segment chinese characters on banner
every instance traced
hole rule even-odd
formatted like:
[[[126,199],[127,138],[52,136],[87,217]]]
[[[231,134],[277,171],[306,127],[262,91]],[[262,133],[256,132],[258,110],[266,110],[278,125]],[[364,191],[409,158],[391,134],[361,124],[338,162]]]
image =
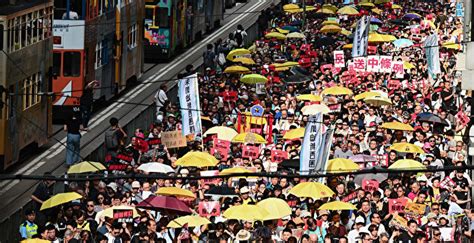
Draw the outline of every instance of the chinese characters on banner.
[[[403,213],[408,202],[408,199],[406,198],[398,198],[396,199],[388,199],[389,207],[389,213],[391,214],[395,212],[399,212]]]
[[[200,202],[199,205],[198,209],[199,215],[203,217],[214,216],[219,216],[221,210],[220,205],[218,201],[209,201],[207,202]]]
[[[364,72],[366,68],[366,58],[364,57],[355,57],[357,58],[353,58],[354,71],[359,72]]]
[[[200,135],[202,132],[201,125],[200,106],[198,90],[198,83],[197,74],[194,74],[179,80],[178,85],[179,89],[178,94],[180,103],[182,119],[182,134],[185,136],[189,134]]]
[[[359,57],[353,58],[352,62],[348,65],[348,70],[351,70],[356,71],[361,73],[366,71],[369,73],[390,73],[396,70],[392,70],[393,66],[392,56],[384,56],[370,55],[372,56],[364,57]]]
[[[123,222],[128,223],[134,222],[133,221],[133,210],[129,209],[114,209],[113,212],[113,218],[118,220],[118,222],[123,223]]]
[[[368,39],[370,23],[370,16],[363,16],[359,21],[358,19],[357,24],[354,36],[352,52],[352,56],[355,57],[365,56],[367,53]]]
[[[284,160],[288,159],[288,153],[287,151],[277,150],[272,150],[271,153],[271,161],[274,162],[279,163],[283,161]]]
[[[364,191],[368,191],[373,192],[378,190],[379,186],[379,182],[375,180],[369,180],[363,179],[362,182],[362,189],[363,187]]]
[[[392,71],[392,57],[390,56],[381,56],[379,57],[380,63],[380,67],[379,71],[383,73],[391,73]]]
[[[315,115],[309,116],[301,151],[300,154],[300,173],[304,175],[308,174],[312,171],[317,170],[317,154],[320,150],[322,146],[323,139],[322,134],[322,113],[318,113]]]
[[[175,148],[188,146],[187,145],[186,137],[182,136],[182,133],[179,131],[169,131],[167,132],[162,132],[161,135],[161,141],[163,145],[164,145],[168,148]]]
[[[367,64],[366,69],[369,72],[379,72],[380,67],[380,63],[379,56],[369,56],[367,57],[366,66]]]
[[[341,49],[340,51],[335,51],[333,52],[334,58],[334,67],[345,67],[345,64],[344,53]]]
[[[215,176],[219,175],[219,170],[208,170],[206,171],[202,171],[200,172],[200,176],[204,177],[208,177]],[[209,179],[201,179],[201,180],[204,185],[215,184],[218,182],[218,178],[211,178]]]
[[[416,203],[411,202],[413,203],[408,202],[405,208],[405,213],[410,216],[415,217],[419,217],[424,215],[425,214],[426,206],[428,205]]]
[[[259,153],[260,150],[258,146],[249,146],[243,145],[242,148],[242,158],[258,159]]]
[[[215,138],[213,140],[213,146],[210,151],[211,155],[219,154],[218,155],[221,160],[226,160],[228,159],[228,155],[230,148],[230,142],[228,141],[222,140]]]
[[[392,72],[394,72],[397,79],[400,79],[404,77],[404,72],[403,61],[392,61]]]

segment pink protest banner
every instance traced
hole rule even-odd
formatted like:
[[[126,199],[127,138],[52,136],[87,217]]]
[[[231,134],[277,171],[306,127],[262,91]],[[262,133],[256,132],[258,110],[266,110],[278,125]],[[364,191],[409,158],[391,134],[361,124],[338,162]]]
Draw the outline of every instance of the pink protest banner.
[[[389,88],[387,89],[393,90],[395,91],[400,89],[401,83],[399,80],[389,80],[388,83],[387,87]]]
[[[408,199],[406,198],[399,198],[397,199],[388,199],[389,207],[389,213],[391,214],[395,212],[404,212],[406,206],[408,202]]]
[[[353,57],[354,71],[358,72],[362,72],[366,70],[366,58],[364,57],[355,57],[354,59]]]
[[[456,184],[455,183],[449,176],[446,176],[440,183],[440,187],[445,189],[450,188],[454,188]]]
[[[341,199],[341,201],[345,202],[349,202],[356,198],[357,196],[357,192],[355,191],[353,192]]]
[[[271,161],[274,162],[279,163],[283,161],[284,160],[288,159],[288,153],[287,151],[277,150],[272,150],[271,153]]]
[[[380,63],[379,56],[368,56],[367,58],[367,62],[366,66],[367,72],[379,72],[380,67]]]
[[[219,171],[217,170],[209,170],[205,171],[201,171],[200,173],[200,176],[204,177],[208,177],[215,176],[219,175]],[[213,178],[209,178],[211,179],[201,179],[202,184],[207,185],[212,184],[216,184],[218,180],[219,179]]]
[[[378,155],[380,154],[372,154],[371,156],[377,159],[377,161],[375,162],[368,163],[369,167],[378,166],[388,166],[388,154]]]
[[[397,79],[401,79],[404,78],[404,72],[403,61],[392,61],[392,72],[394,72]]]
[[[354,64],[352,60],[349,60],[348,63],[348,69],[350,72],[353,71],[355,72],[355,69]]]
[[[203,217],[214,216],[219,216],[220,214],[221,209],[220,205],[218,201],[210,201],[206,202],[200,202],[199,204],[198,211],[199,215]]]
[[[390,56],[380,56],[380,72],[387,73],[391,73],[392,71],[392,57]]]
[[[362,182],[362,188],[366,191],[374,192],[374,191],[378,190],[379,186],[379,182],[375,180],[369,180],[363,179]]]
[[[221,95],[223,98],[224,102],[234,102],[238,99],[237,98],[238,93],[235,91],[225,91],[221,93]]]
[[[244,158],[257,159],[259,155],[259,151],[260,151],[259,147],[255,146],[251,146],[243,145],[242,148],[242,158]]]
[[[231,144],[230,141],[222,140],[215,138],[213,140],[213,148],[216,148],[229,149]]]
[[[320,69],[323,73],[325,71],[323,70],[329,69],[330,71],[333,67],[333,65],[331,64],[323,64],[325,65],[321,65]]]
[[[339,51],[335,51],[333,52],[334,58],[334,67],[338,67],[340,68],[345,67],[344,52],[345,51],[340,50]]]

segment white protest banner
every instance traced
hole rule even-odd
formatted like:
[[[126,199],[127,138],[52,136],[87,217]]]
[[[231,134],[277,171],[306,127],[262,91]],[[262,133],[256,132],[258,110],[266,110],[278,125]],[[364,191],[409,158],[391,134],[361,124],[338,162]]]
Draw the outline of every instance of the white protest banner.
[[[403,61],[392,61],[392,72],[394,72],[397,79],[402,79],[404,76],[404,72]]]
[[[333,52],[334,58],[334,67],[345,67],[344,51],[340,50],[339,51],[335,51]]]
[[[391,73],[392,71],[392,57],[390,56],[380,56],[380,72],[387,73]]]
[[[357,21],[357,25],[353,41],[352,57],[358,57],[367,55],[368,38],[370,22],[370,16],[364,16],[359,20]]]
[[[364,72],[366,69],[366,58],[364,57],[355,57],[357,58],[353,58],[354,71],[355,70],[357,72]]]
[[[185,136],[189,134],[199,135],[202,133],[201,122],[200,109],[200,105],[198,89],[198,83],[197,74],[194,74],[179,80],[178,85],[178,94],[180,103],[182,118],[182,132]]]
[[[318,153],[322,144],[322,117],[323,117],[321,113],[317,113],[316,115],[313,115],[308,118],[308,122],[306,128],[301,151],[300,154],[300,174],[306,175],[316,170]]]
[[[371,73],[379,72],[380,67],[380,63],[379,56],[372,55],[367,57],[367,62],[366,66],[367,72],[373,72]]]

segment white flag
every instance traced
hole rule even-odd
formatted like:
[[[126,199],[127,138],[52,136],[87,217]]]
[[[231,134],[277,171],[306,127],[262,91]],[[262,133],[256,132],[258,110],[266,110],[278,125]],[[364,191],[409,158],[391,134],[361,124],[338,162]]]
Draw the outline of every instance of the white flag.
[[[198,89],[198,81],[197,74],[194,74],[179,80],[178,84],[179,90],[178,92],[181,110],[182,118],[182,131],[184,136],[189,134],[193,134],[197,136],[200,136],[202,132],[201,123],[200,109],[200,105]]]

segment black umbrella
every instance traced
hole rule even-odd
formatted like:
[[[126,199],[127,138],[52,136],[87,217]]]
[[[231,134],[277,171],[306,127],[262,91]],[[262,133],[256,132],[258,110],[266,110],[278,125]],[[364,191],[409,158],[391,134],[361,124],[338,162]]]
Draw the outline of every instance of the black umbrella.
[[[314,44],[316,48],[318,48],[324,46],[328,46],[334,44],[335,42],[334,38],[327,36],[329,37],[323,37],[316,40],[315,40]]]
[[[300,83],[307,82],[312,80],[312,78],[311,76],[301,75],[292,75],[284,79],[284,82],[287,83]]]
[[[381,182],[385,181],[388,177],[388,174],[386,173],[375,173],[371,174],[359,174],[355,175],[354,180],[355,183],[359,185],[362,185],[362,181],[365,180],[375,180],[381,183]],[[373,168],[377,171],[384,169],[380,166],[376,166],[374,167],[370,167],[371,170]],[[368,169],[370,169],[369,168],[365,168]]]
[[[401,19],[396,19],[394,20],[390,20],[391,23],[397,25],[402,25],[404,26],[409,24],[405,21]]]
[[[425,112],[423,113],[419,113],[417,117],[418,121],[423,122],[427,122],[435,124],[443,125],[447,126],[449,124],[443,119],[442,119],[438,116],[432,113]]]
[[[213,186],[215,187],[211,187],[205,194],[205,196],[215,196],[220,197],[227,196],[231,197],[232,196],[236,196],[236,195],[235,191],[231,188],[226,186]]]

